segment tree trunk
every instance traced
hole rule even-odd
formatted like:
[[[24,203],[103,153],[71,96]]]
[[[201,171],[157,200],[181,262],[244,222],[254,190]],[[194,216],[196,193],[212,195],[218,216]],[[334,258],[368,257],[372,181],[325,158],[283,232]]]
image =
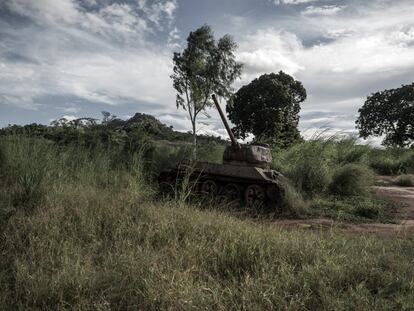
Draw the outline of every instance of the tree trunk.
[[[193,160],[196,160],[197,156],[197,143],[196,128],[196,124],[195,119],[193,123],[192,121],[193,140]]]

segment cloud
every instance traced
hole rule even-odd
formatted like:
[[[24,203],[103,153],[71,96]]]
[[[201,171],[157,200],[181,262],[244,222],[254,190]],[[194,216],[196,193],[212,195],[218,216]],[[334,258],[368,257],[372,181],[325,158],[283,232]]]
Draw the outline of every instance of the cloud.
[[[276,30],[272,28],[266,28],[244,37],[242,42],[236,55],[238,60],[244,64],[244,71],[241,83],[247,83],[258,75],[271,71],[276,71],[283,70],[288,73],[293,74],[305,68],[297,62],[294,55],[303,48],[302,44],[294,34]]]
[[[169,48],[173,50],[177,49],[181,47],[180,41],[181,41],[180,31],[175,27],[174,29],[169,32],[167,41],[168,45]]]
[[[338,13],[343,10],[347,6],[331,5],[324,5],[322,6],[309,6],[301,13],[304,15],[334,15]]]
[[[329,127],[329,135],[337,132],[356,133],[355,126],[358,110],[370,93],[386,88],[397,87],[401,84],[411,83],[413,78],[414,64],[414,23],[411,13],[414,9],[413,2],[383,2],[375,1],[376,5],[362,3],[355,6],[355,2],[346,6],[325,5],[321,6],[314,5],[305,7],[294,16],[281,21],[278,28],[264,26],[240,37],[239,59],[246,63],[246,75],[243,81],[245,83],[262,74],[282,70],[292,75],[303,83],[308,93],[308,99],[302,106],[301,130],[308,132],[306,137]],[[293,19],[296,26],[310,31],[303,32],[291,27]],[[305,117],[308,111],[317,113],[312,119]],[[310,38],[310,33],[314,39]]]
[[[321,1],[319,0],[275,0],[273,1],[276,5],[287,4],[293,4],[293,5],[309,3]]]
[[[72,96],[86,101],[112,105],[119,105],[125,103],[141,102],[159,104],[169,104],[174,97],[169,76],[172,69],[170,49],[160,48],[147,37],[167,27],[174,18],[174,13],[177,6],[175,1],[160,1],[156,3],[149,1],[139,1],[139,5],[134,7],[130,4],[89,2],[89,6],[98,6],[89,11],[73,0],[54,1],[50,0],[31,1],[27,0],[7,0],[4,5],[11,13],[28,18],[34,25],[30,27],[1,27],[0,36],[13,39],[2,41],[0,52],[0,97],[1,103],[20,107],[26,109],[39,109],[44,96]],[[171,28],[171,40],[178,40],[178,30]]]
[[[174,18],[174,14],[177,8],[177,1],[159,1],[137,0],[138,6],[146,15],[148,19],[152,22],[158,27],[162,29],[162,22],[165,17],[168,21],[172,21]]]
[[[40,24],[48,23],[65,22],[71,23],[77,20],[80,13],[75,2],[71,0],[61,0],[57,1],[53,0],[38,0],[34,1],[24,0],[6,0],[3,5],[9,9],[10,11],[19,15],[28,17],[32,19],[36,22]]]

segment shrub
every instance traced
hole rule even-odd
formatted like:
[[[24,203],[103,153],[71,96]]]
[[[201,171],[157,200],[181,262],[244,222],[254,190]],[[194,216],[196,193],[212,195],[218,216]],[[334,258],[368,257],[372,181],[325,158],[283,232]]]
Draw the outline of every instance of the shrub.
[[[406,174],[405,175],[401,175],[397,177],[394,181],[395,184],[399,186],[406,187],[414,187],[414,175]]]
[[[375,149],[370,153],[370,166],[376,171],[380,174],[387,175],[394,175],[401,174],[414,173],[414,153],[412,149],[391,148],[383,150]]]
[[[368,188],[373,182],[373,174],[371,170],[364,166],[356,164],[347,164],[340,168],[336,171],[333,177],[332,183],[330,185],[330,190],[333,194],[345,196],[350,196],[361,195],[366,193]]]
[[[323,192],[326,190],[330,182],[332,174],[331,172],[330,163],[332,160],[332,148],[328,141],[320,140],[313,140],[295,146],[281,156],[277,155],[275,163],[280,169],[294,184],[301,191],[310,196]]]
[[[392,175],[396,174],[400,171],[401,167],[401,164],[399,160],[394,158],[381,156],[382,157],[371,159],[370,162],[370,166],[378,173],[384,175]]]
[[[356,145],[356,138],[352,137],[348,137],[350,138],[345,138],[335,142],[336,150],[337,153],[336,158],[337,163],[341,164],[356,163],[361,163],[365,161],[369,152],[370,147],[365,145]]]
[[[414,173],[414,152],[410,152],[403,161],[403,167],[405,168],[405,172],[408,173]]]

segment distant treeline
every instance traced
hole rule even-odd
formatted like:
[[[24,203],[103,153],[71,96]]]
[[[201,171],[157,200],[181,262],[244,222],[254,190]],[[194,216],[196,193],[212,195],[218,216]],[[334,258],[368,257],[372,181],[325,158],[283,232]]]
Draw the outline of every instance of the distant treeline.
[[[191,157],[191,150],[192,134],[173,130],[172,126],[165,125],[151,115],[137,113],[129,119],[122,120],[103,111],[103,119],[81,118],[73,120],[61,119],[54,121],[49,125],[35,124],[21,125],[10,125],[0,129],[0,137],[11,136],[19,136],[45,139],[61,146],[76,146],[93,150],[104,150],[112,155],[115,164],[122,162],[138,152],[143,153],[148,162],[151,162],[151,169],[157,171],[173,165],[178,161]],[[219,161],[226,141],[218,137],[203,135],[198,135],[200,160]]]
[[[30,137],[41,137],[52,141],[60,145],[67,145],[76,144],[90,147],[111,145],[112,146],[124,147],[126,151],[134,151],[141,146],[152,142],[165,140],[170,142],[189,143],[193,142],[191,133],[187,133],[175,131],[172,126],[168,126],[162,123],[153,116],[141,113],[137,113],[129,119],[125,120],[120,119],[103,112],[104,116],[102,120],[90,118],[81,118],[73,120],[68,120],[63,118],[52,122],[51,125],[46,125],[34,123],[26,125],[10,125],[0,129],[0,136],[16,135]],[[201,144],[206,143],[225,144],[226,142],[218,137],[203,135],[199,135],[198,139]]]

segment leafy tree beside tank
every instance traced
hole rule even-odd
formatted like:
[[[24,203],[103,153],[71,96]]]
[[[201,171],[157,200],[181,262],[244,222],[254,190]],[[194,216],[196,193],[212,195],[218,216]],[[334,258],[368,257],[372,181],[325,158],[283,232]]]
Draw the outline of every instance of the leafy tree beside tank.
[[[399,88],[386,90],[374,93],[369,96],[362,107],[359,110],[359,116],[356,122],[361,137],[366,138],[370,136],[381,136],[385,135],[383,142],[384,145],[405,147],[414,145],[414,82],[410,85],[403,85]]]
[[[232,91],[231,85],[241,74],[242,64],[237,62],[235,58],[234,52],[237,47],[231,36],[226,35],[216,41],[210,26],[205,25],[190,33],[187,39],[187,47],[180,53],[174,53],[173,59],[174,65],[174,71],[171,77],[173,81],[173,86],[177,92],[176,101],[177,108],[181,107],[188,112],[192,126],[194,153],[196,157],[197,134],[196,122],[199,114],[205,112],[206,107],[211,106],[211,95],[214,93],[221,97],[229,97]]]
[[[249,132],[254,135],[257,142],[262,142],[269,143],[274,146],[284,147],[288,146],[301,139],[298,127],[300,105],[307,97],[306,91],[302,84],[286,73],[281,71],[275,75],[275,73],[265,74],[239,89],[231,101],[227,106],[227,110],[229,118],[235,125],[234,131],[238,137],[245,138]]]

